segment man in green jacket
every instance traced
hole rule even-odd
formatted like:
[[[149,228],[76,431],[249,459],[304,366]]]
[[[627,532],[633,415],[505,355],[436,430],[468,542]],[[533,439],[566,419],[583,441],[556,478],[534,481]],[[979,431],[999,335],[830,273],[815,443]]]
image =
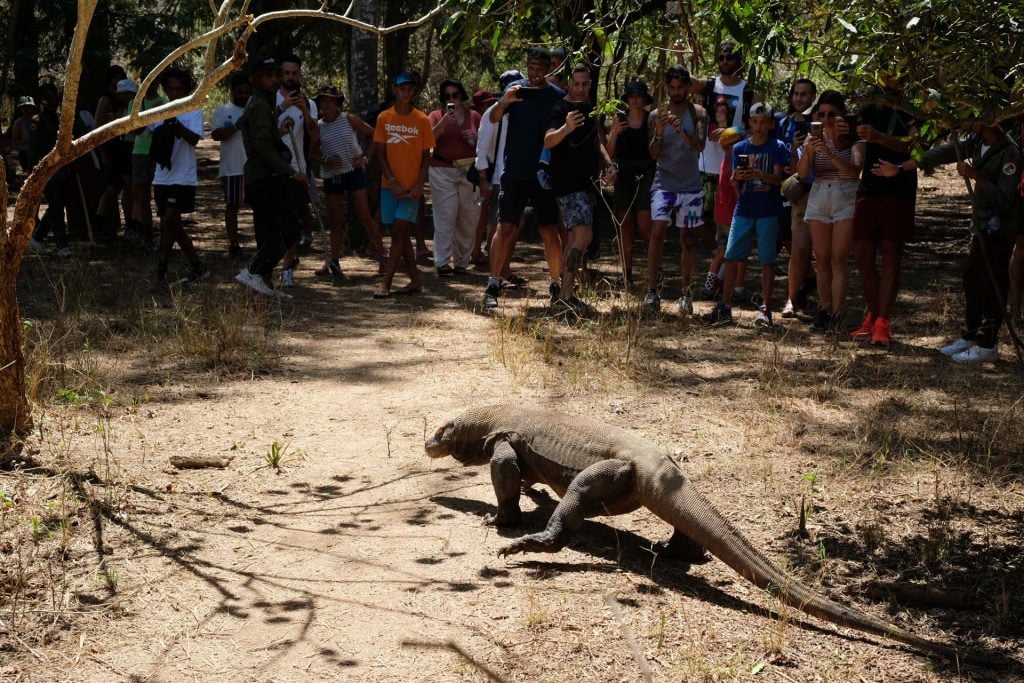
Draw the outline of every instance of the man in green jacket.
[[[292,297],[272,289],[272,274],[288,247],[298,239],[298,215],[310,181],[306,175],[293,169],[290,162],[290,152],[281,142],[277,124],[275,99],[282,65],[272,57],[260,57],[250,65],[250,77],[253,93],[236,125],[242,133],[247,158],[244,168],[245,195],[252,209],[257,251],[248,267],[235,276],[236,281],[260,293],[283,298]]]
[[[1009,285],[1009,262],[1022,217],[1018,185],[1021,177],[1022,161],[1020,148],[998,126],[972,125],[972,136],[965,141],[944,144],[927,151],[919,162],[909,160],[897,165],[882,160],[875,166],[874,173],[890,177],[919,167],[928,170],[944,164],[956,163],[959,175],[974,183],[972,195],[971,244],[963,277],[966,308],[964,330],[958,339],[940,349],[941,353],[960,363],[992,362],[998,359],[996,344],[999,330],[1003,322]]]

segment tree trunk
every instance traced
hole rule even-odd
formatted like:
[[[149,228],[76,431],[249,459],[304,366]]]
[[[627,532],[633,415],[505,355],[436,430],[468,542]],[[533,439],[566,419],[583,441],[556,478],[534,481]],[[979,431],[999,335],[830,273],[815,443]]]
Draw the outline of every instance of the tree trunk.
[[[38,35],[35,17],[35,0],[15,0],[12,9],[9,43],[13,61],[14,88],[13,96],[30,95],[35,97],[39,82]],[[6,89],[6,72],[4,77]]]
[[[20,314],[16,293],[16,283],[20,268],[21,258],[16,258],[14,249],[2,249],[0,253],[0,453],[7,450],[5,442],[28,434],[32,426],[31,411],[27,401],[22,346],[22,335]],[[7,190],[6,171],[4,165],[0,163],[0,236],[7,234]],[[33,188],[25,186],[30,193]],[[41,186],[37,191],[41,197]]]
[[[378,38],[374,33],[351,28],[347,77],[350,101],[350,110],[362,116],[381,101],[378,86],[379,77],[378,70]],[[378,25],[380,18],[380,4],[375,2],[360,2],[353,5],[352,16],[356,19],[372,25]]]

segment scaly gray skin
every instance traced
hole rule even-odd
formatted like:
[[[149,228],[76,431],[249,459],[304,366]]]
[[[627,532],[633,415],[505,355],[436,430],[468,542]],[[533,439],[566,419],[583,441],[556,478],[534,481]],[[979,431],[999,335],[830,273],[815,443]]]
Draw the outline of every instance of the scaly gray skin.
[[[438,429],[424,447],[432,459],[451,455],[465,466],[489,464],[499,512],[488,520],[498,526],[519,526],[521,519],[519,501],[521,489],[535,483],[545,484],[562,497],[543,532],[522,537],[498,551],[500,556],[531,552],[556,552],[563,548],[587,517],[622,514],[644,507],[674,527],[672,538],[663,546],[668,554],[692,563],[703,560],[705,549],[756,585],[778,597],[785,604],[832,623],[882,636],[949,659],[964,661],[964,654],[950,646],[932,641],[825,598],[776,567],[758,550],[690,484],[679,466],[666,454],[633,434],[603,423],[544,410],[505,405],[470,408]]]

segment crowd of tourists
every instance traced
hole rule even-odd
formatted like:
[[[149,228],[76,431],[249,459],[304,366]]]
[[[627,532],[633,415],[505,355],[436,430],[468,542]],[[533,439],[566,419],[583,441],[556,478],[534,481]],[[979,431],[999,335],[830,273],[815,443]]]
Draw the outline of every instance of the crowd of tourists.
[[[939,350],[956,362],[994,361],[1005,315],[1019,316],[1024,275],[1024,186],[1020,148],[1011,126],[973,124],[970,135],[914,154],[918,123],[906,113],[879,103],[852,108],[844,94],[801,77],[791,83],[786,101],[774,106],[745,81],[741,47],[729,40],[718,46],[716,75],[698,77],[676,64],[652,87],[640,79],[627,81],[612,106],[596,107],[593,68],[564,64],[565,51],[530,48],[523,69],[502,72],[494,90],[469,91],[456,79],[441,80],[436,92],[424,92],[420,75],[405,69],[392,78],[390,100],[374,117],[347,112],[343,94],[333,85],[305,88],[300,57],[258,57],[229,81],[229,101],[212,112],[207,131],[220,146],[219,173],[229,257],[249,259],[234,279],[262,295],[284,298],[297,281],[298,255],[310,246],[315,223],[329,234],[317,276],[340,277],[346,217],[352,213],[366,232],[366,256],[376,260],[382,279],[373,297],[420,293],[424,284],[420,266],[429,255],[438,278],[466,277],[472,267],[487,272],[482,308],[497,308],[504,293],[528,284],[511,266],[526,214],[531,211],[542,238],[551,309],[585,315],[591,310],[579,287],[580,272],[595,258],[599,224],[615,226],[617,287],[642,297],[644,311],[656,312],[670,292],[680,315],[693,317],[695,299],[711,302],[702,319],[712,325],[732,324],[739,304],[756,306],[754,326],[770,328],[781,318],[808,322],[811,330],[886,347],[891,342],[905,248],[914,236],[918,171],[952,164],[971,187],[970,249],[963,277],[965,320],[960,336]],[[189,262],[188,280],[200,280],[209,272],[192,242],[184,216],[196,210],[197,144],[205,132],[201,108],[109,141],[92,158],[105,179],[89,228],[111,237],[123,225],[124,240],[157,253],[156,278],[164,282],[175,244]],[[107,92],[92,111],[82,108],[75,120],[81,132],[119,118],[141,96],[143,110],[184,97],[195,88],[190,73],[172,68],[145,94],[119,66],[110,67]],[[18,100],[7,142],[25,173],[55,146],[60,95],[52,86]],[[66,202],[83,190],[64,168],[45,187],[46,210],[32,236],[31,249],[64,257],[72,256],[65,223]],[[679,278],[670,290],[662,265],[670,226],[679,232]],[[247,257],[238,225],[241,207],[250,207],[256,251]],[[865,310],[853,312],[847,306],[854,262]],[[747,265],[755,245],[761,286],[747,284]],[[424,224],[428,194],[433,222],[433,253],[426,248]],[[785,283],[776,294],[776,266],[781,256],[787,259]],[[700,254],[707,254],[707,269],[696,273]],[[405,283],[393,289],[396,273]]]

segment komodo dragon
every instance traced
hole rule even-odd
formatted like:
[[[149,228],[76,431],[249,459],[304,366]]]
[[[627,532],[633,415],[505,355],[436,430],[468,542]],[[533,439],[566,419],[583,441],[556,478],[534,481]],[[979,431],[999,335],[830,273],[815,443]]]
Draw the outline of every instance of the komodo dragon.
[[[786,604],[832,623],[885,637],[954,660],[965,660],[964,653],[948,645],[937,643],[825,598],[774,566],[764,554],[757,549],[691,485],[677,463],[653,445],[624,430],[603,423],[544,410],[505,405],[472,408],[442,425],[425,445],[428,457],[438,458],[450,455],[466,466],[489,464],[499,511],[487,521],[501,527],[520,526],[521,514],[519,502],[521,489],[535,483],[547,484],[561,499],[543,532],[525,536],[499,550],[501,556],[529,552],[556,552],[563,548],[587,517],[622,514],[645,507],[675,528],[671,539],[660,547],[670,556],[692,562],[702,561],[704,548],[754,584],[774,594]]]

